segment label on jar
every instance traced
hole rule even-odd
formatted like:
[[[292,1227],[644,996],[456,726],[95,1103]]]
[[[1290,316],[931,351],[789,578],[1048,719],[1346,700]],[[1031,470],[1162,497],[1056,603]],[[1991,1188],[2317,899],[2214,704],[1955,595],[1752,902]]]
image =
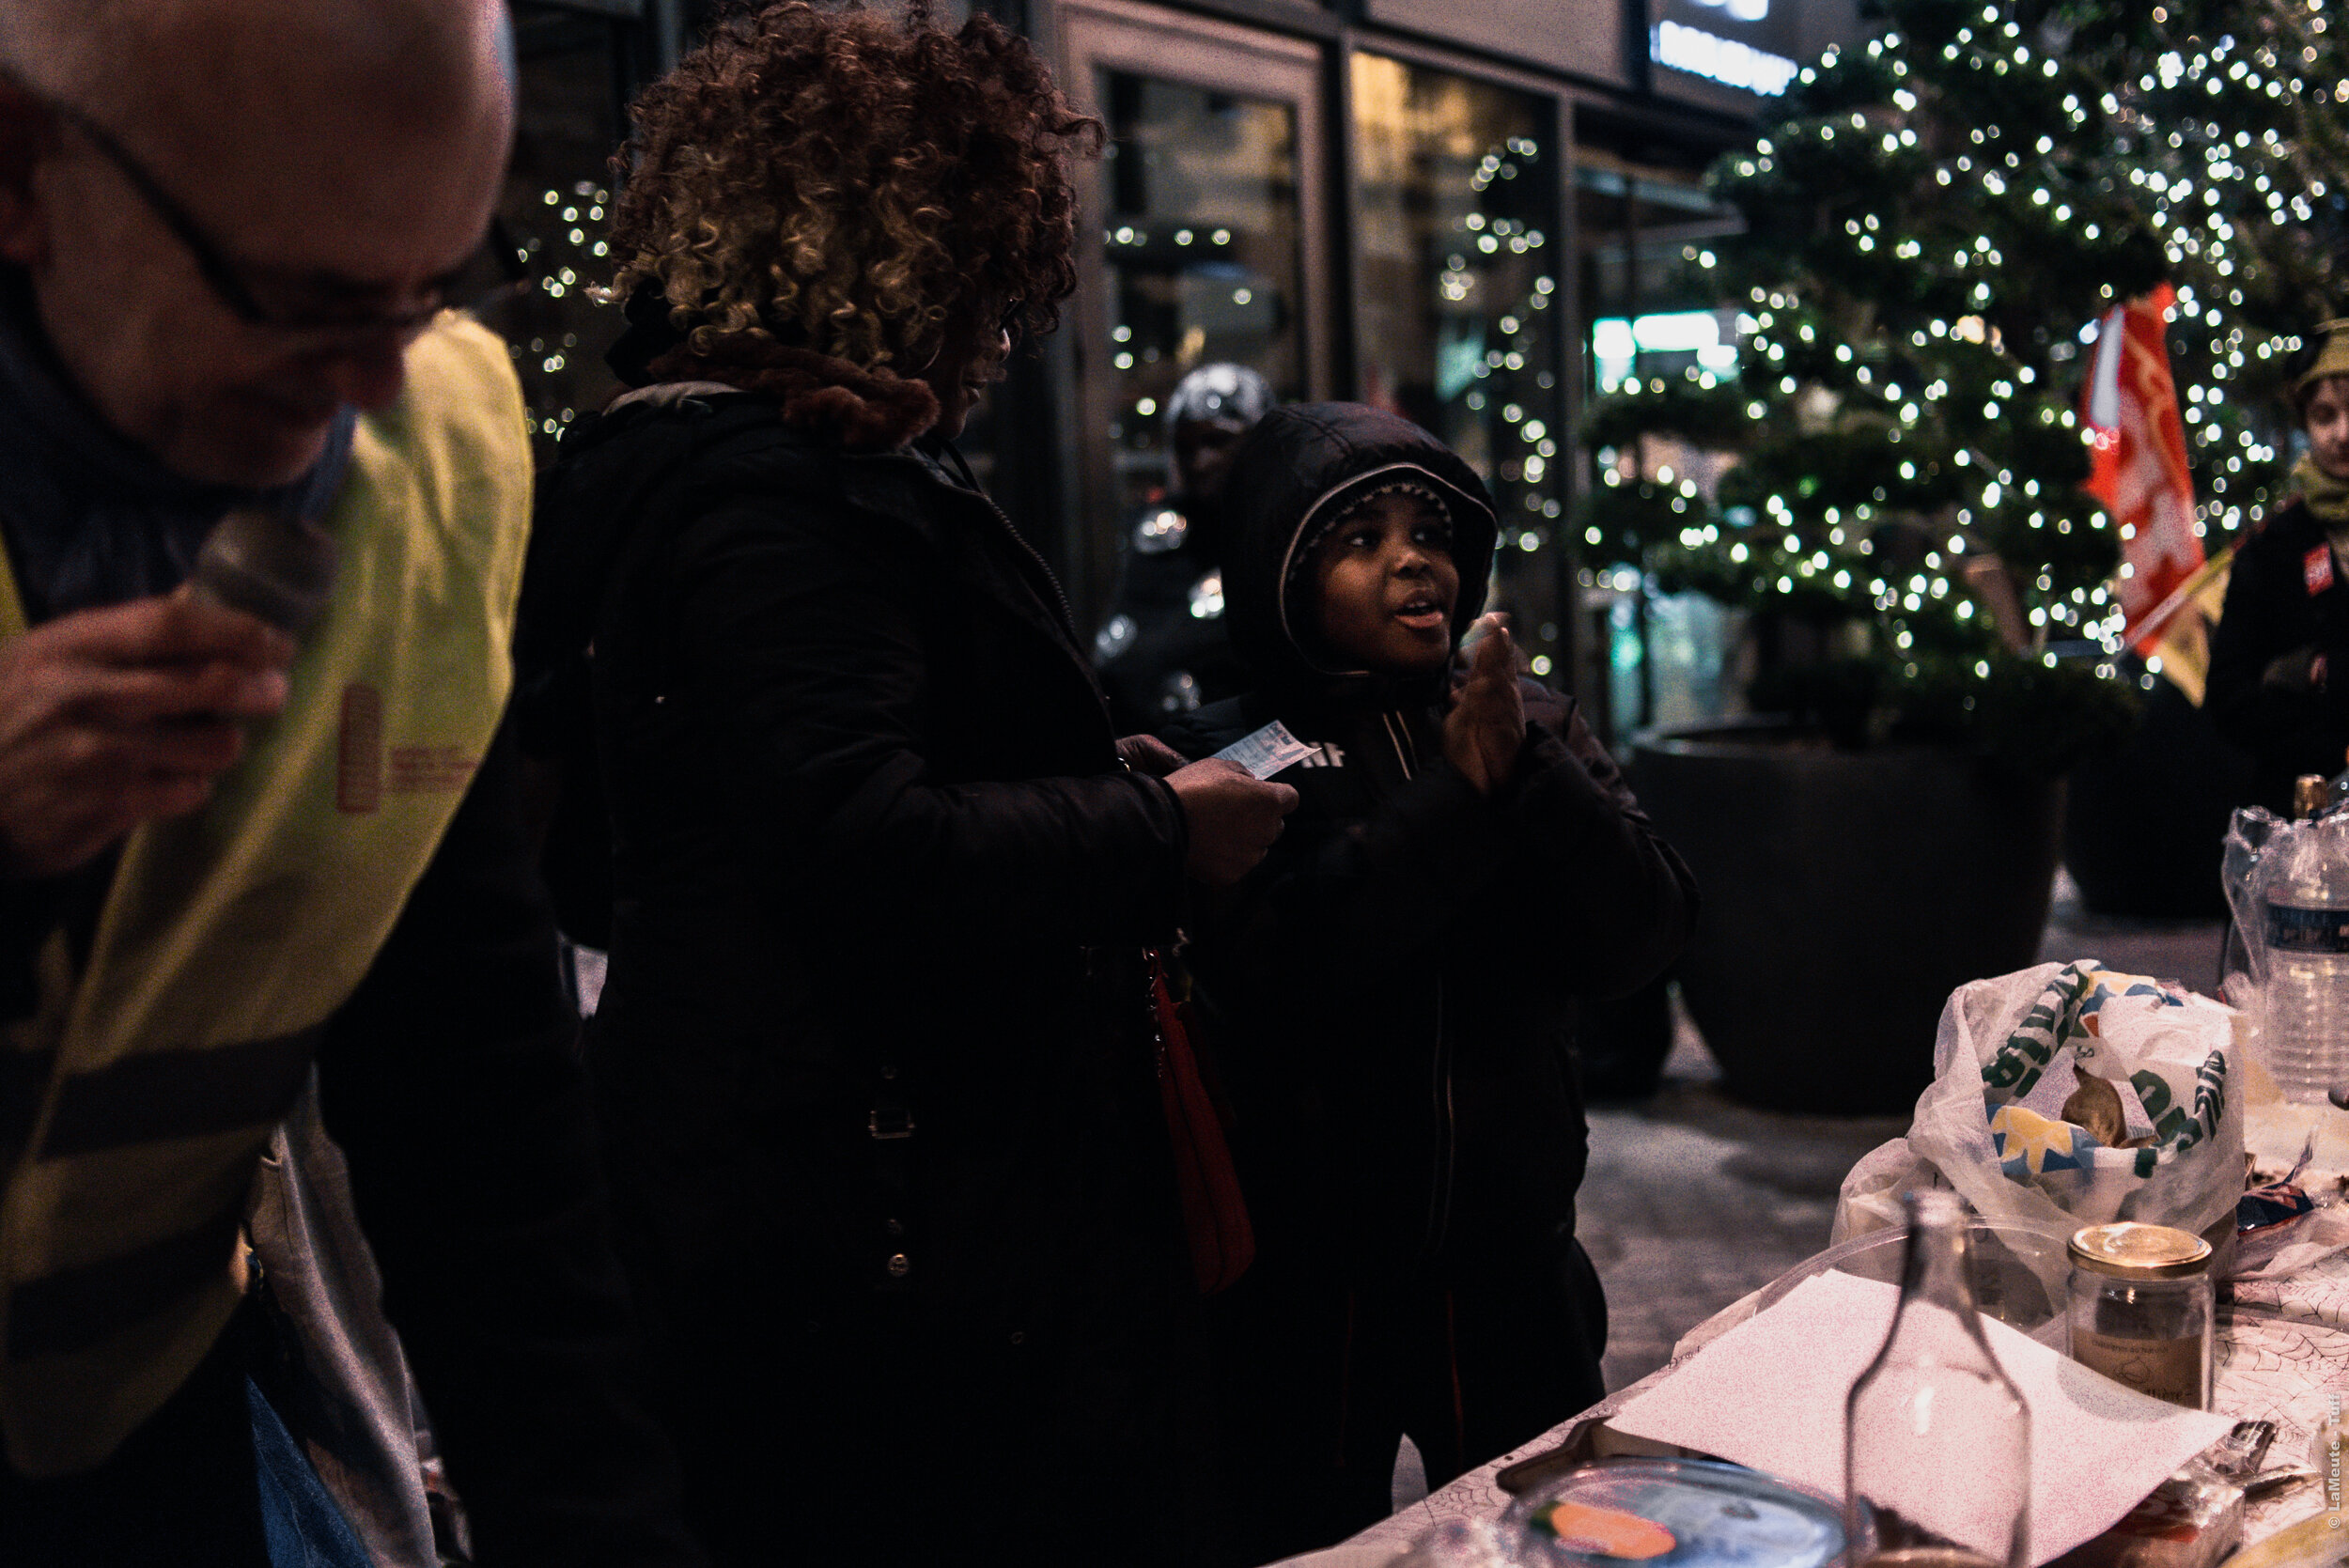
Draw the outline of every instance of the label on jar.
[[[2272,951],[2333,955],[2349,954],[2349,910],[2310,908],[2270,902],[2265,905],[2267,947]]]
[[[2189,1408],[2201,1408],[2204,1340],[2199,1337],[2151,1339],[2105,1334],[2075,1324],[2072,1333],[2072,1358],[2117,1381],[2155,1398]]]

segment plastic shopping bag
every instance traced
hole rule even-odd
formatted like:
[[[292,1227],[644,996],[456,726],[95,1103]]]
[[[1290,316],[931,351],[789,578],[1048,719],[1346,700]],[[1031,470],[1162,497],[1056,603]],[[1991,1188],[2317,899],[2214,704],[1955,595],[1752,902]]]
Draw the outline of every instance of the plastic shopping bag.
[[[1935,1081],[1921,1095],[1909,1133],[1863,1157],[1844,1182],[1833,1235],[1837,1241],[1900,1222],[1900,1191],[1924,1184],[1953,1187],[1983,1218],[2061,1228],[2132,1219],[2229,1238],[2243,1186],[2243,1110],[2233,1046],[2233,1009],[2147,977],[2113,973],[2091,959],[2045,966],[1962,986],[1944,1007],[1937,1040]]]
[[[2260,868],[2268,849],[2281,835],[2301,831],[2301,825],[2281,821],[2263,808],[2253,806],[2233,812],[2223,844],[2221,880],[2233,920],[2221,969],[2228,1001],[2256,1014],[2254,1002],[2266,979],[2264,944],[2265,914],[2261,900]]]

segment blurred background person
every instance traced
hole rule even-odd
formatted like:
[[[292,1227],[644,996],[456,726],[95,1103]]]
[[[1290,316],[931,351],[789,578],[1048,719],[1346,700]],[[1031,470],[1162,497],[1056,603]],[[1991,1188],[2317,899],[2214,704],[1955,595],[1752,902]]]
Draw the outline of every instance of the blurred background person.
[[[2221,617],[2213,634],[2205,706],[2219,733],[2252,753],[2254,801],[2282,815],[2291,811],[2294,779],[2305,773],[2331,778],[2342,772],[2349,751],[2349,320],[2322,325],[2311,361],[2292,386],[2294,403],[2307,444],[2292,474],[2294,491],[2235,551]]]
[[[1122,541],[1122,578],[1111,614],[1096,636],[1095,659],[1120,730],[1148,731],[1194,707],[1236,694],[1246,683],[1223,626],[1224,484],[1234,452],[1249,429],[1278,403],[1266,378],[1242,365],[1221,363],[1201,366],[1185,376],[1169,398],[1164,415],[1168,435],[1168,487],[1147,501]]]
[[[1223,763],[1126,768],[1061,590],[951,444],[1022,331],[1050,329],[1075,283],[1071,159],[1098,147],[1100,126],[1066,104],[1034,49],[983,15],[949,33],[918,6],[902,20],[788,4],[736,14],[637,102],[612,238],[630,327],[609,359],[631,391],[571,431],[543,500],[521,648],[526,673],[584,658],[612,830],[614,902],[609,977],[589,1036],[632,1277],[651,1327],[662,1407],[687,1455],[688,1515],[723,1562],[1179,1562],[1205,1550],[1206,1418],[1193,1362],[1193,1294],[1145,1015],[1143,944],[1171,937],[1190,876],[1226,884],[1257,861],[1295,795]]]
[[[519,1564],[689,1563],[657,1439],[620,1394],[626,1296],[602,1234],[592,1125],[549,924],[516,821],[515,763],[501,724],[530,485],[521,397],[504,343],[442,306],[488,225],[511,139],[514,78],[505,8],[494,0],[0,0],[0,1562],[135,1568],[430,1560],[429,1524],[345,1516],[306,1454],[310,1328],[350,1329],[343,1350],[381,1354],[376,1334],[317,1319],[239,1250],[275,1123],[314,1102],[348,1157],[351,1195],[486,1560]],[[315,522],[341,558],[303,640],[183,587],[209,535],[240,511],[279,535]],[[337,1460],[417,1468],[405,1374],[373,1386],[382,1406],[340,1405]]]

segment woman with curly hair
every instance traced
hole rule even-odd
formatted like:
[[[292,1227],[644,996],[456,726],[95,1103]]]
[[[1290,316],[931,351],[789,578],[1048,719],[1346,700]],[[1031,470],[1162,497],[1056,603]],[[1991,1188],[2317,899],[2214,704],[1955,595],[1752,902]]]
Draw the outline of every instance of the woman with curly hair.
[[[1128,768],[1052,575],[977,487],[949,442],[1022,329],[1048,329],[1074,283],[1070,159],[1097,146],[1100,126],[1068,107],[1030,46],[983,17],[960,29],[786,4],[734,17],[639,101],[612,237],[630,327],[610,358],[632,390],[571,433],[546,491],[523,626],[525,673],[583,671],[612,835],[611,971],[589,1038],[623,1241],[699,1527],[721,1561],[1109,1563],[1200,1560],[1204,1460],[1190,1413],[1190,1276],[1148,1030],[1142,947],[1172,934],[1187,876],[1228,884],[1262,856],[1294,794],[1222,764]]]

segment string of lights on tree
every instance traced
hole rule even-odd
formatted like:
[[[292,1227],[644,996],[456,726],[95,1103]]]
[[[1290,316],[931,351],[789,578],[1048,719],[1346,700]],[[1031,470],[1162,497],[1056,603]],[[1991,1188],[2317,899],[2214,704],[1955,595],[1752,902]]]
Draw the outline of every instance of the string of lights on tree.
[[[1550,240],[1536,221],[1552,188],[1538,138],[1511,133],[1486,147],[1468,178],[1470,197],[1495,196],[1458,214],[1436,241],[1445,253],[1436,283],[1441,326],[1436,377],[1439,401],[1453,400],[1484,426],[1484,474],[1496,500],[1501,603],[1513,602],[1512,578],[1550,544],[1563,510],[1559,456],[1565,435],[1550,422],[1557,380],[1554,364],[1558,283],[1546,265]],[[1554,621],[1525,624],[1535,645],[1556,639]],[[1537,677],[1552,675],[1551,655],[1536,651],[1531,664]],[[1451,355],[1473,354],[1461,379]],[[1525,179],[1521,198],[1510,186]],[[1532,602],[1548,605],[1537,590]],[[1455,428],[1439,416],[1439,428]]]
[[[1495,455],[1495,480],[1518,487],[1516,508],[1529,515],[1514,529],[1504,517],[1502,544],[1532,554],[1548,540],[1539,521],[1559,520],[1563,510],[1552,468],[1559,450],[1558,435],[1535,411],[1502,393],[1498,414],[1515,446]],[[1463,395],[1467,409],[1485,412],[1492,399],[1482,384],[1498,375],[1518,376],[1532,370],[1536,386],[1546,390],[1555,382],[1536,341],[1539,313],[1549,311],[1556,298],[1557,280],[1544,272],[1532,278],[1526,293],[1504,309],[1491,324],[1496,338],[1471,370],[1474,385]],[[1546,233],[1521,220],[1470,210],[1458,219],[1437,289],[1448,303],[1465,303],[1476,285],[1470,256],[1498,259],[1501,255],[1529,256],[1547,247]],[[1499,181],[1513,180],[1540,156],[1540,144],[1532,137],[1513,136],[1484,153],[1470,182],[1471,194],[1482,194]]]
[[[547,188],[521,227],[527,227],[521,260],[533,275],[529,289],[514,306],[509,349],[523,385],[529,423],[542,439],[556,436],[580,411],[565,396],[572,356],[582,342],[578,318],[594,303],[589,284],[608,280],[610,247],[600,234],[611,194],[590,181],[579,181],[568,190]]]
[[[1647,378],[1597,404],[1583,436],[1593,450],[1629,454],[1649,432],[1738,455],[1715,493],[1610,463],[1581,520],[1592,561],[1633,563],[1658,581],[1843,629],[1850,657],[1804,675],[1815,690],[1780,693],[1829,718],[1921,734],[1966,735],[2009,750],[2087,743],[2124,717],[2112,689],[2136,672],[2119,658],[2118,539],[2080,484],[2089,469],[2077,394],[2098,316],[2168,280],[2179,290],[2170,341],[2204,533],[2216,542],[2257,521],[2285,492],[2290,414],[2281,396],[2305,333],[2338,311],[2333,261],[2349,228],[2349,61],[2327,0],[2189,0],[2129,7],[2036,0],[1885,0],[1886,33],[1803,70],[1786,97],[1786,119],[1714,170],[1714,191],[1745,217],[1745,234],[1688,254],[1691,287],[1742,303],[1740,373]]]

